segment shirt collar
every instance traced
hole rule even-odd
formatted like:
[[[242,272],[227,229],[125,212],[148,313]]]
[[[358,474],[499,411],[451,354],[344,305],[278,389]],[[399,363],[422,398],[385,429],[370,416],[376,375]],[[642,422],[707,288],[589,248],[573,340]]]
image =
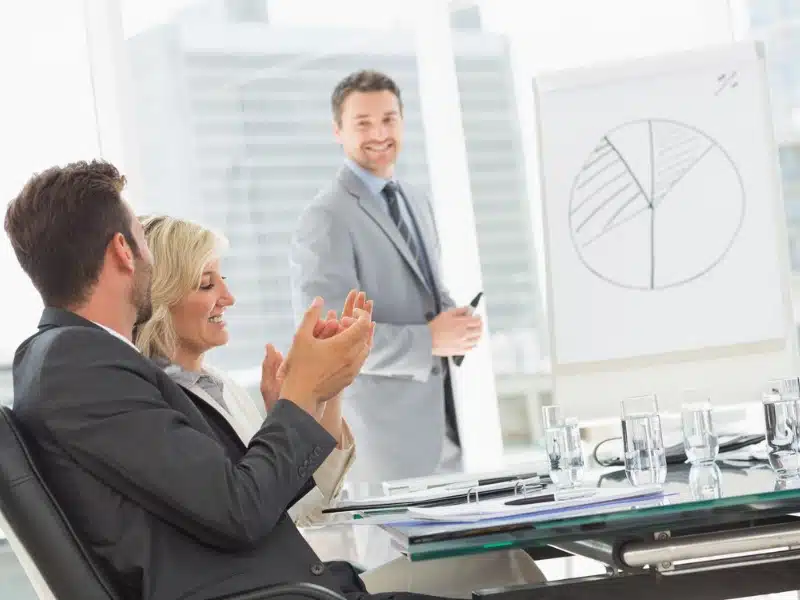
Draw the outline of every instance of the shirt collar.
[[[373,195],[382,198],[382,191],[387,182],[393,180],[380,177],[358,165],[356,162],[346,156],[345,163],[350,170],[356,175]]]
[[[218,378],[204,371],[189,371],[177,364],[171,363],[164,359],[155,359],[154,362],[163,369],[166,374],[177,383],[186,387],[198,386],[208,391],[210,387],[216,386],[221,393],[224,386],[223,382]]]
[[[121,340],[133,348],[139,353],[139,350],[130,340],[126,338],[118,332],[106,326],[96,322],[92,321],[92,323],[105,330],[112,335]]]

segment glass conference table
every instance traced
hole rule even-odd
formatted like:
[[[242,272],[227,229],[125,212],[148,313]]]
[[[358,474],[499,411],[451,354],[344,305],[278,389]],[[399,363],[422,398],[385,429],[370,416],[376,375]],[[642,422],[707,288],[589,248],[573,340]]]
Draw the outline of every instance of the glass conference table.
[[[501,600],[583,598],[597,599],[647,596],[649,600],[664,598],[735,598],[800,589],[800,516],[800,479],[779,480],[766,463],[733,463],[717,462],[718,470],[691,468],[687,465],[670,465],[663,498],[598,513],[531,518],[517,517],[465,524],[383,525],[410,560],[417,561],[521,547],[536,559],[578,554],[606,564],[606,575],[571,579],[534,585],[475,591],[473,597]],[[623,470],[601,472],[585,480],[584,485],[604,487],[629,486]]]

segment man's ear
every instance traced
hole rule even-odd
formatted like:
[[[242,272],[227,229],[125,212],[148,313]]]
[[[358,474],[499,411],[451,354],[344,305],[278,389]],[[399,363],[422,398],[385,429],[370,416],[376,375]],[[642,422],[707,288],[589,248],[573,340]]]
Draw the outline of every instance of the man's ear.
[[[342,143],[341,138],[341,127],[339,123],[338,123],[335,118],[332,123],[332,127],[334,135],[338,143],[340,144]]]
[[[118,231],[112,238],[107,249],[107,251],[121,270],[131,272],[135,271],[135,255],[132,248],[123,234]]]

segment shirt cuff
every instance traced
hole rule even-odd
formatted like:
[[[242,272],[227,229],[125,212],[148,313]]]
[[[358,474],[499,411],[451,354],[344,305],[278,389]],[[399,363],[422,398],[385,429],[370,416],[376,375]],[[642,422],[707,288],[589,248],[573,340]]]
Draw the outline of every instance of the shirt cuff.
[[[335,448],[328,456],[314,473],[314,479],[327,504],[333,502],[340,493],[346,474],[350,467],[354,458],[355,450],[355,442],[351,430],[344,419],[342,425],[342,431],[341,448]]]
[[[298,501],[288,512],[295,524],[301,527],[319,524],[330,520],[334,515],[324,514],[320,511],[334,504],[341,492],[346,474],[355,458],[355,441],[347,423],[343,419],[341,448],[335,448],[315,472],[313,477],[316,484],[315,488]]]

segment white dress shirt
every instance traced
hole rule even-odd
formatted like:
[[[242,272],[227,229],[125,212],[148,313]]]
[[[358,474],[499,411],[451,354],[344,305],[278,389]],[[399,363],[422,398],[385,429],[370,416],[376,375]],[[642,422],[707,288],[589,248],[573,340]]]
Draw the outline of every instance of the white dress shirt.
[[[92,321],[92,323],[105,330],[112,335],[117,338],[121,340],[132,347],[139,353],[139,350],[132,341],[122,335],[118,332],[102,324]]]

